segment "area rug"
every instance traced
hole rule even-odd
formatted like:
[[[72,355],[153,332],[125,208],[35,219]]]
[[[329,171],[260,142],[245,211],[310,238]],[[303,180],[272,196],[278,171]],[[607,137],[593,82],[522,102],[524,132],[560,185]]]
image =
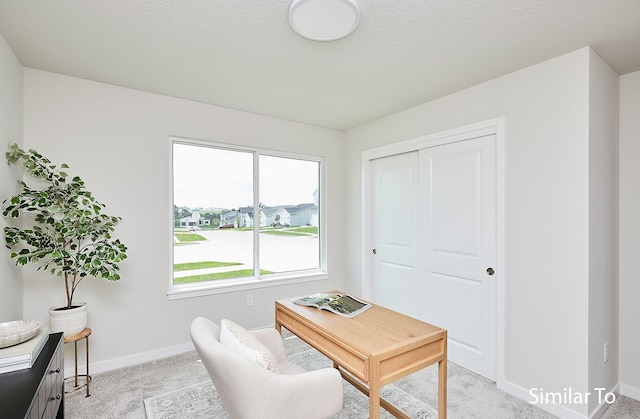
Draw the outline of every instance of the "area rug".
[[[183,388],[175,391],[149,398],[144,400],[146,414],[148,419],[181,418],[203,419],[206,418],[227,418],[229,417],[225,411],[215,390],[212,385],[211,380],[200,383]]]
[[[193,419],[216,418],[225,419],[230,418],[224,409],[211,381],[206,381],[164,394],[152,397],[144,400],[146,414],[148,419]],[[437,417],[437,413],[434,409],[403,390],[393,385],[387,385],[381,389],[381,396],[406,413],[409,417],[417,419],[429,419]],[[344,399],[342,411],[332,417],[332,419],[360,419],[368,416],[368,398],[345,381],[344,386]],[[291,361],[295,362],[309,370],[331,366],[331,362],[318,352],[314,350],[308,350],[289,357]],[[390,414],[382,409],[381,418],[393,418]]]

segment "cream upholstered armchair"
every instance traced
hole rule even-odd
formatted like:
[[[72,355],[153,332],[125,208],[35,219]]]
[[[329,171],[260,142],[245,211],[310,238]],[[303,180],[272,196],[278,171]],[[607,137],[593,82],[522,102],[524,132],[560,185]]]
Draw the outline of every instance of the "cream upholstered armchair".
[[[235,419],[327,418],[341,410],[343,401],[343,386],[340,374],[335,368],[328,368],[312,371],[307,371],[288,361],[281,335],[274,329],[265,329],[248,332],[228,320],[222,320],[220,326],[201,316],[193,320],[191,327],[191,337],[197,351],[211,378],[226,411]]]

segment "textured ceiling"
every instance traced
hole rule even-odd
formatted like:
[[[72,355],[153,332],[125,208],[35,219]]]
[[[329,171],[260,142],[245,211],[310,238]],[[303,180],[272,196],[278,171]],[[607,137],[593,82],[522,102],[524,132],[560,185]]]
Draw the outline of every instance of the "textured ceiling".
[[[640,70],[640,0],[359,0],[362,15],[359,28],[348,38],[328,43],[310,41],[295,34],[287,24],[288,0],[122,0],[98,1],[76,0],[0,0],[0,32],[24,66],[326,127],[344,130],[589,45],[620,75]]]

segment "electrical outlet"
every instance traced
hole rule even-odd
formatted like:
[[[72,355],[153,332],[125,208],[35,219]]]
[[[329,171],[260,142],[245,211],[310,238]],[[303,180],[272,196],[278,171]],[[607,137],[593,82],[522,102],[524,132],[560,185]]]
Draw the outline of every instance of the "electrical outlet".
[[[605,344],[604,342],[603,353],[603,357],[604,363],[607,363],[609,358],[609,344],[607,341]]]
[[[247,295],[246,305],[249,306],[253,306],[254,304],[254,296],[252,295]]]

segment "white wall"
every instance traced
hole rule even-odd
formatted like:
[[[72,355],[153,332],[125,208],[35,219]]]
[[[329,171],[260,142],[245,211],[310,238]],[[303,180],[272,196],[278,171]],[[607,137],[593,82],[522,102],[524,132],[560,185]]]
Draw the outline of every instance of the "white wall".
[[[589,315],[589,389],[601,388],[612,389],[618,384],[618,352],[617,348],[618,336],[618,212],[619,196],[618,192],[619,116],[619,76],[594,52],[590,55],[589,92]],[[589,412],[608,406],[595,396],[589,399]],[[608,362],[604,362],[604,344],[608,342]]]
[[[19,173],[16,168],[7,166],[4,156],[7,146],[13,143],[22,144],[22,66],[7,44],[2,36],[0,36],[0,171],[0,203],[19,191],[16,179]],[[9,252],[4,250],[4,228],[7,224],[5,217],[0,217],[0,235],[1,239],[0,264],[0,322],[22,319],[22,272],[9,257]]]
[[[621,391],[640,400],[640,320],[640,163],[640,71],[620,77],[620,230],[620,342],[619,346]]]
[[[135,355],[190,342],[189,333],[190,321],[197,316],[204,316],[217,321],[224,317],[231,318],[249,328],[273,325],[274,319],[274,299],[342,287],[344,248],[343,239],[343,155],[344,133],[287,121],[138,91],[26,68],[24,72],[24,146],[38,150],[56,163],[66,162],[70,165],[69,174],[81,176],[98,200],[106,204],[106,212],[124,218],[115,233],[129,247],[128,258],[121,266],[122,280],[117,282],[89,279],[77,291],[76,301],[87,301],[89,305],[89,324],[92,329],[91,361],[106,369],[123,356],[122,364],[141,359]],[[168,301],[166,293],[170,272],[169,258],[172,246],[169,139],[171,135],[312,155],[324,156],[326,165],[329,280],[179,300]],[[25,270],[24,311],[26,317],[47,320],[47,308],[61,304],[64,295],[61,282],[29,267]],[[246,296],[249,292],[254,295],[255,306],[246,307]]]
[[[504,116],[506,125],[506,235],[505,239],[506,255],[506,342],[506,390],[530,401],[528,390],[535,387],[550,391],[561,391],[570,386],[574,392],[588,392],[589,360],[589,242],[590,236],[589,187],[589,73],[592,50],[585,48],[357,128],[347,132],[347,250],[347,290],[358,292],[361,286],[361,151],[403,140]],[[559,415],[582,417],[588,414],[588,404],[567,404],[563,406],[541,406]]]

